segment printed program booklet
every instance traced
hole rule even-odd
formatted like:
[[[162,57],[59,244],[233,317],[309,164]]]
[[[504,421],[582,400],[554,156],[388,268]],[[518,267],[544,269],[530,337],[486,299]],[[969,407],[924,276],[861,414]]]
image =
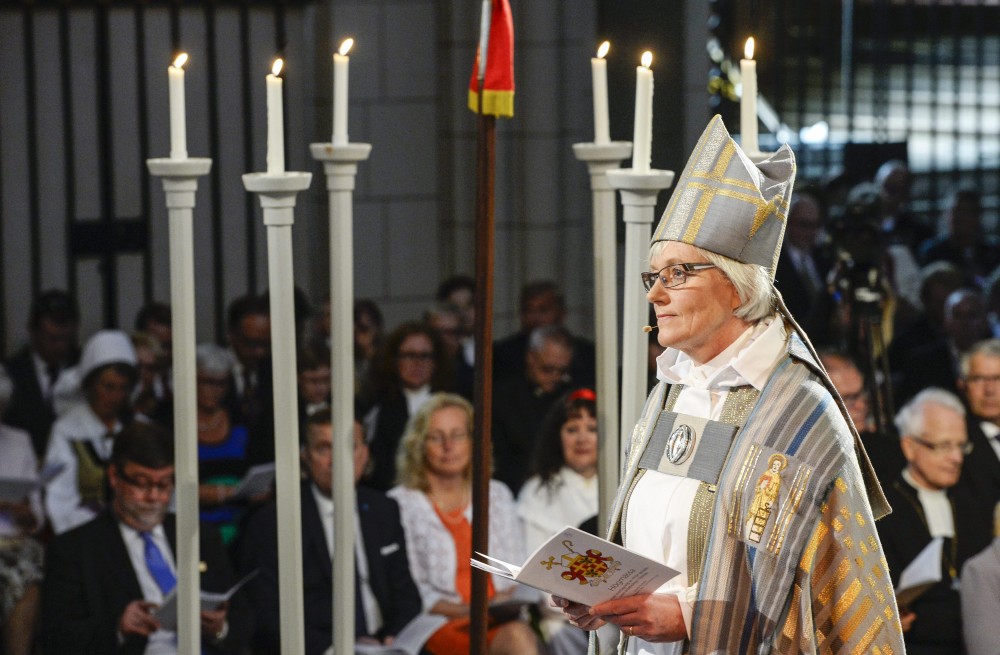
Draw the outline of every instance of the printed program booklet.
[[[420,614],[408,623],[395,637],[391,645],[365,644],[361,643],[355,644],[355,655],[418,655],[426,642],[436,631],[448,621],[445,616],[434,614]]]
[[[665,565],[633,552],[623,547],[567,525],[534,551],[523,564],[517,565],[501,561],[481,553],[475,553],[489,562],[471,559],[472,566],[581,604],[592,606],[609,600],[651,593],[679,573]]]
[[[37,474],[30,477],[20,477],[0,478],[0,501],[13,502],[19,502],[25,499],[32,493],[39,490],[58,475],[66,467],[65,463],[50,463],[45,466]]]
[[[268,463],[254,466],[247,471],[239,484],[233,493],[232,498],[234,500],[254,497],[267,491],[273,483],[275,478],[275,463]]]
[[[202,590],[200,594],[200,611],[211,611],[217,609],[222,603],[227,601],[241,588],[259,572],[256,568],[225,592],[210,592]],[[163,630],[177,630],[177,609],[176,586],[164,599],[161,605],[154,610],[153,614],[160,623]]]
[[[943,538],[935,537],[927,545],[902,572],[895,589],[897,604],[904,607],[909,605],[942,579],[941,567],[943,546]]]

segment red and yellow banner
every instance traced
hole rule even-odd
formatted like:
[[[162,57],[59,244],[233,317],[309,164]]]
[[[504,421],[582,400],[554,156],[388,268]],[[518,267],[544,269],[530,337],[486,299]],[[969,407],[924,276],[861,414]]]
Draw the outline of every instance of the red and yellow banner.
[[[488,44],[483,96],[483,113],[500,117],[512,117],[514,112],[514,37],[512,15],[508,0],[492,0],[492,14]],[[471,76],[468,97],[468,106],[474,112],[479,113],[479,82],[478,77],[480,52],[477,56]]]

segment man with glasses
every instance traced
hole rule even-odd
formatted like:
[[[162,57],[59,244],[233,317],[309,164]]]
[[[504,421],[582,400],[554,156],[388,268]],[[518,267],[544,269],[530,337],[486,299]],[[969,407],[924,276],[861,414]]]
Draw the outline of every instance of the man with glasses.
[[[522,372],[498,381],[494,387],[493,400],[493,438],[495,478],[505,483],[515,495],[529,475],[526,463],[534,449],[537,433],[548,410],[569,388],[571,368],[575,352],[573,338],[565,328],[553,324],[534,329],[529,336],[524,368]]]
[[[988,545],[990,538],[990,514],[984,514],[965,487],[958,484],[964,459],[974,452],[972,443],[967,438],[965,408],[957,397],[944,389],[930,388],[919,393],[899,411],[895,419],[906,467],[885,491],[894,512],[876,524],[892,581],[897,585],[902,571],[936,538],[942,538],[941,580],[905,607],[900,607],[900,616],[905,632],[906,651],[912,655],[964,654],[959,587],[959,574],[965,561]]]
[[[153,611],[177,585],[175,519],[167,511],[174,488],[173,435],[158,425],[134,422],[116,438],[107,475],[114,496],[108,509],[89,522],[57,537],[47,546],[42,615],[44,652],[104,655],[112,653],[176,654],[177,648],[176,632],[163,629]],[[248,615],[238,595],[215,610],[201,612],[202,654],[240,652],[248,636]],[[222,592],[235,582],[218,535],[209,526],[200,527],[200,552],[203,590]]]
[[[865,449],[881,484],[885,486],[896,477],[906,464],[898,444],[898,438],[887,425],[885,431],[879,433],[872,418],[870,394],[860,368],[850,357],[840,353],[827,350],[819,352],[819,358],[826,370],[831,381],[844,402],[848,413],[864,444]]]
[[[966,460],[961,480],[970,486],[978,502],[986,511],[990,511],[1000,500],[1000,339],[988,339],[975,343],[960,359],[961,376],[958,381],[959,388],[964,394],[970,414],[968,422],[968,439],[975,449],[974,454]]]

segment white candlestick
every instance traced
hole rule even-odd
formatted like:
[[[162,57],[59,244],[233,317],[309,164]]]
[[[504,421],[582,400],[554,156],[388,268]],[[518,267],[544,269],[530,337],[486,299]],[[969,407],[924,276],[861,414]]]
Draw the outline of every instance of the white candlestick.
[[[272,174],[285,172],[284,150],[282,91],[282,79],[278,76],[282,63],[280,59],[275,62],[273,73],[266,76],[267,102],[267,172]]]
[[[593,95],[594,123],[594,143],[603,145],[610,143],[607,81],[607,63],[604,58],[610,45],[606,40],[601,46],[596,57],[591,59]]]
[[[740,66],[742,85],[742,92],[740,108],[741,146],[745,153],[759,153],[757,111],[757,88],[756,63],[753,59],[754,40],[751,36],[747,42],[745,53],[746,57],[741,59]]]
[[[334,61],[334,92],[333,115],[333,131],[332,142],[336,145],[346,145],[348,141],[348,93],[349,63],[350,59],[347,54],[353,44],[353,39],[347,39],[342,44],[338,52],[333,55]]]
[[[185,104],[184,73],[183,66],[187,59],[187,54],[181,54],[168,69],[169,110],[170,124],[170,159],[186,159],[188,155],[186,147],[186,125]]]
[[[643,54],[642,63],[636,70],[636,89],[632,168],[637,172],[644,173],[650,170],[651,156],[652,122],[653,76],[650,66],[652,58],[651,53],[647,52]]]

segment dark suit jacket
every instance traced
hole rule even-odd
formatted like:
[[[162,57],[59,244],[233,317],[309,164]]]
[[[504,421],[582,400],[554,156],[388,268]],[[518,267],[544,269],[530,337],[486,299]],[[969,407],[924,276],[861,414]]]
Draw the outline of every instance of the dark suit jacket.
[[[782,249],[779,258],[775,278],[775,285],[780,292],[787,307],[797,321],[811,333],[810,329],[820,323],[819,308],[823,305],[818,301],[825,292],[822,288],[812,292],[809,283],[797,270],[787,249]],[[821,283],[824,281],[829,270],[829,262],[817,248],[811,254]]]
[[[25,346],[4,363],[13,384],[13,393],[8,405],[2,422],[29,432],[36,455],[41,460],[45,454],[50,431],[55,419],[54,411],[45,400],[37,378],[31,351],[29,346]]]
[[[959,484],[947,491],[952,504],[957,542],[945,538],[942,566],[942,581],[933,586],[913,603],[910,608],[917,616],[910,631],[904,635],[908,654],[945,653],[959,655],[964,652],[959,592],[953,588],[951,571],[959,572],[964,562],[990,544],[991,521],[981,514],[965,489]],[[897,585],[901,573],[932,539],[916,491],[902,477],[898,477],[883,489],[893,512],[876,523],[892,582]]]
[[[110,511],[105,511],[89,522],[55,538],[47,547],[41,618],[45,655],[83,655],[142,654],[148,644],[145,638],[130,637],[119,647],[117,639],[117,624],[127,604],[143,596],[116,519]],[[206,566],[201,578],[202,590],[225,592],[235,581],[221,542],[213,527],[202,524],[200,531],[200,559]],[[222,642],[214,644],[209,635],[202,638],[203,654],[239,653],[246,643],[251,627],[252,617],[241,592],[231,598],[227,617],[229,632]],[[174,515],[168,515],[163,522],[172,551],[176,549]]]
[[[421,611],[421,598],[409,572],[405,539],[396,502],[371,488],[357,487],[357,502],[368,567],[370,585],[382,613],[384,625],[375,636],[381,638],[396,634]],[[322,524],[310,483],[304,482],[301,489],[306,655],[320,655],[330,646],[332,638],[332,566]],[[255,515],[244,536],[242,561],[246,570],[258,568],[260,572],[247,586],[257,615],[258,630],[254,652],[260,655],[277,655],[280,651],[280,633],[278,587],[277,519],[276,508],[272,502]],[[356,636],[365,636],[365,630],[358,619],[363,615],[359,601],[360,587],[355,579]]]
[[[933,386],[942,388],[960,396],[957,386],[958,364],[953,355],[948,341],[943,338],[913,350],[897,371],[893,372],[895,406],[901,407],[923,389]]]
[[[550,393],[543,393],[522,375],[498,381],[494,386],[493,399],[492,433],[494,464],[494,477],[507,485],[515,496],[528,477],[528,463],[532,460],[538,439],[538,432],[546,415],[554,403],[570,388],[563,384]]]
[[[968,486],[977,502],[984,510],[989,515],[1000,500],[1000,461],[980,426],[980,419],[969,413],[966,418],[968,438],[973,445],[973,452],[964,459],[962,474],[962,482]]]
[[[409,412],[406,398],[403,392],[396,387],[385,392],[374,406],[379,409],[373,434],[368,435],[372,465],[371,473],[364,478],[364,483],[380,491],[386,491],[394,486],[396,477],[396,453],[409,419]]]

